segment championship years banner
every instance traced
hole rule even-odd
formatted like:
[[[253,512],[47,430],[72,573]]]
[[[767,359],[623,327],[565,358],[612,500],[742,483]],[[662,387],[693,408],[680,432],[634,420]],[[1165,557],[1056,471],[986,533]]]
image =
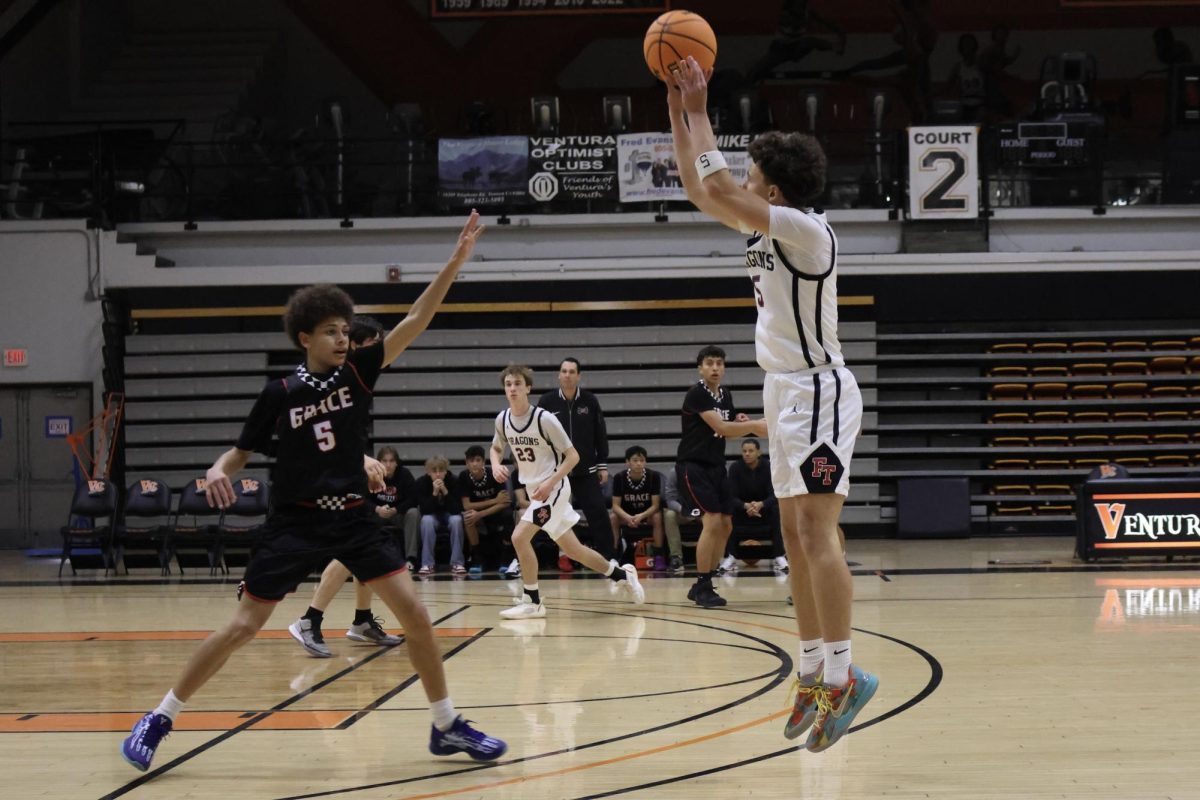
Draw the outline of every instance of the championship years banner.
[[[909,218],[914,219],[973,219],[979,216],[978,142],[979,130],[974,126],[927,126],[908,128],[908,142]]]
[[[466,139],[440,139],[438,143],[438,199],[444,206],[488,206],[524,204],[528,202],[527,186],[529,170],[529,139],[524,136],[497,136]]]
[[[612,135],[588,136],[533,137],[529,138],[529,168],[528,195],[536,202],[588,200],[614,200],[618,199],[617,180],[617,138]]]
[[[687,200],[675,158],[672,134],[667,133],[620,134],[617,138],[617,158],[620,202]],[[740,184],[745,181],[751,161],[746,150],[752,137],[748,134],[717,136],[717,145],[724,155],[734,180]]]

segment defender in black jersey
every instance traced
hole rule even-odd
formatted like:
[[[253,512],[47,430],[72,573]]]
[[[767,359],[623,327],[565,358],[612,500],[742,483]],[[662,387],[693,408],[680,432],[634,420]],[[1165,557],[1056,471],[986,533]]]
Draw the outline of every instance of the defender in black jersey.
[[[269,381],[255,404],[235,447],[221,455],[206,476],[206,493],[211,506],[225,509],[235,500],[230,479],[244,467],[253,451],[273,450],[277,459],[272,470],[273,504],[261,539],[254,549],[238,594],[238,606],[231,621],[208,637],[194,653],[159,707],[144,716],[122,744],[122,757],[144,772],[186,701],[220,670],[232,653],[251,640],[271,616],[279,600],[315,569],[335,557],[372,588],[403,624],[411,662],[421,680],[434,717],[429,747],[435,755],[467,754],[477,760],[494,760],[505,753],[507,745],[472,728],[454,709],[447,690],[442,661],[428,613],[415,594],[399,546],[374,523],[364,499],[369,485],[363,466],[365,420],[370,397],[380,370],[397,358],[427,326],[482,231],[476,211],[471,213],[451,258],[414,303],[408,315],[380,343],[349,352],[348,331],[354,303],[338,287],[323,285],[300,290],[291,297],[284,316],[285,328],[295,344],[306,352],[306,359],[290,376]]]
[[[324,611],[351,575],[350,570],[337,559],[332,559],[325,569],[314,591],[311,603],[304,615],[288,626],[289,632],[305,652],[314,657],[325,658],[332,657],[333,653],[325,643],[322,628]],[[358,579],[354,579],[355,597],[355,615],[345,634],[352,642],[389,646],[401,644],[402,638],[387,633],[382,626],[382,620],[375,616],[371,608],[371,589]],[[395,488],[393,476],[397,475],[398,457],[392,448],[390,465],[383,464],[384,450],[380,450],[379,459],[370,459],[368,446],[366,459],[368,470],[377,465],[383,472],[384,490],[367,495],[368,504],[373,507],[381,522],[396,514]],[[371,316],[359,315],[351,322],[349,334],[351,349],[368,346],[381,342],[385,332],[380,322]],[[369,439],[370,421],[364,417],[363,432],[364,443]],[[377,497],[392,498],[390,502],[375,502]]]
[[[702,607],[720,607],[726,604],[711,585],[732,529],[731,517],[733,510],[726,471],[725,438],[756,434],[765,437],[766,420],[751,420],[747,415],[736,412],[731,392],[721,385],[725,370],[725,351],[710,345],[700,350],[695,361],[701,380],[687,391],[681,412],[682,434],[677,454],[676,475],[681,500],[693,515],[702,515],[702,530],[696,550],[697,580],[688,593],[688,598]]]

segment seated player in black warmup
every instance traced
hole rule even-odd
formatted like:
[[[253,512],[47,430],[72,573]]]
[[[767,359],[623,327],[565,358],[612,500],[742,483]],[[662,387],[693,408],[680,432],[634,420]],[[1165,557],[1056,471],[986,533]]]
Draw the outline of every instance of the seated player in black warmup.
[[[483,229],[474,210],[461,232],[451,258],[413,304],[407,316],[379,343],[350,352],[348,334],[354,303],[344,291],[326,284],[297,291],[287,305],[283,325],[295,345],[305,351],[305,360],[286,378],[269,380],[257,400],[234,447],[221,455],[205,476],[209,505],[224,509],[235,501],[231,478],[244,468],[253,451],[273,452],[271,511],[238,590],[238,604],[232,619],[198,646],[160,705],[137,722],[121,747],[122,756],[140,771],[148,769],[156,751],[184,704],[220,670],[233,653],[253,639],[270,617],[278,602],[316,568],[335,558],[345,564],[356,578],[368,583],[403,624],[409,658],[422,684],[434,718],[428,748],[436,755],[466,753],[476,760],[492,761],[503,755],[508,745],[474,729],[455,710],[447,688],[441,654],[428,613],[416,594],[399,547],[373,520],[364,499],[369,485],[363,468],[365,423],[373,388],[382,368],[392,363],[428,325]]]
[[[480,574],[486,568],[490,568],[492,563],[484,564],[485,560],[498,561],[497,554],[501,553],[504,540],[510,540],[514,525],[510,510],[512,506],[511,499],[504,483],[497,481],[485,461],[485,451],[480,445],[471,445],[465,452],[466,469],[459,474],[458,481],[465,531],[470,547],[470,564],[468,570],[469,574]]]
[[[652,568],[657,571],[665,571],[667,567],[663,546],[663,517],[661,511],[661,478],[658,473],[647,468],[647,450],[635,444],[625,451],[626,470],[617,473],[613,479],[612,492],[612,524],[614,536],[620,549],[623,544],[632,547],[634,542],[652,535],[652,550],[648,554],[652,559]],[[633,563],[633,553],[625,553],[623,549],[618,552],[619,560]]]
[[[731,463],[729,470],[730,489],[734,505],[732,520],[733,532],[729,540],[726,559],[722,561],[720,571],[724,573],[736,570],[737,560],[743,558],[741,539],[750,537],[759,538],[760,534],[771,537],[772,545],[772,567],[776,572],[785,573],[789,570],[781,534],[778,504],[772,485],[769,458],[761,453],[760,441],[749,437],[741,444],[742,459]]]

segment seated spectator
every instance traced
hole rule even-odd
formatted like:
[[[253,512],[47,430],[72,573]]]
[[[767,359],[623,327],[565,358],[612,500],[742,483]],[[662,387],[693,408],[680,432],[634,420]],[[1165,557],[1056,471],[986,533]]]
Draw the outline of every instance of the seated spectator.
[[[400,464],[397,450],[390,446],[383,446],[377,453],[377,460],[383,465],[385,472],[385,488],[368,496],[368,502],[374,506],[374,511],[386,529],[390,529],[399,538],[402,534],[405,556],[414,572],[417,568],[419,511],[417,507],[416,480],[409,469]]]
[[[485,560],[496,563],[491,557],[501,552],[502,542],[509,540],[514,529],[513,520],[507,512],[512,507],[511,498],[505,484],[494,479],[490,466],[485,463],[485,452],[481,446],[473,445],[466,450],[465,457],[466,469],[459,474],[458,481],[466,535],[471,547],[469,573],[480,574],[486,566],[490,568],[492,564],[484,564]]]
[[[430,575],[435,569],[435,547],[438,531],[448,532],[451,540],[451,572],[456,575],[466,575],[463,555],[464,527],[460,492],[454,478],[448,474],[449,463],[445,456],[437,455],[425,461],[425,474],[416,481],[416,492],[421,515],[420,526],[422,541],[420,575]]]
[[[699,518],[685,515],[678,490],[676,473],[674,469],[666,470],[662,485],[662,502],[664,535],[670,552],[669,568],[672,573],[680,576],[685,572],[680,525],[680,519],[683,515],[685,520],[699,525]]]
[[[625,451],[626,470],[617,473],[612,480],[611,521],[614,538],[618,543],[618,562],[633,563],[631,549],[634,541],[649,536],[653,536],[653,543],[647,554],[652,557],[652,568],[657,571],[666,571],[667,561],[663,547],[663,525],[661,512],[661,477],[657,472],[647,469],[647,450],[635,444]]]
[[[783,548],[777,500],[774,494],[768,457],[762,455],[758,439],[748,438],[742,443],[742,460],[731,463],[729,470],[730,489],[734,505],[733,532],[729,539],[727,554],[721,565],[721,569],[726,572],[736,570],[736,561],[742,557],[740,542],[747,534],[769,533],[772,541],[773,568],[779,572],[788,572],[788,564]]]

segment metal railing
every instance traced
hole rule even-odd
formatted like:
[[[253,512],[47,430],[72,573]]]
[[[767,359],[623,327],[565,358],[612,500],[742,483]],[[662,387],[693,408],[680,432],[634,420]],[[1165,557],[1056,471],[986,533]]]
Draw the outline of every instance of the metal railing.
[[[47,122],[10,123],[0,158],[0,218],[85,217],[106,228],[124,222],[332,218],[351,224],[352,218],[457,214],[465,203],[448,202],[439,192],[437,140],[421,138],[322,138],[299,133],[287,138],[268,138],[251,126],[219,126],[209,142],[187,140],[182,121],[134,120],[73,123],[46,134]],[[1099,137],[1061,165],[1030,164],[1002,151],[999,130],[985,127],[981,141],[981,207],[1079,205],[1097,207],[1166,203],[1163,152],[1152,136]],[[825,207],[887,209],[897,218],[905,206],[905,131],[824,131],[822,133],[830,165]],[[480,207],[488,213],[591,213],[652,210],[662,214],[691,206],[681,201],[621,202],[616,198],[539,202],[527,196]]]

